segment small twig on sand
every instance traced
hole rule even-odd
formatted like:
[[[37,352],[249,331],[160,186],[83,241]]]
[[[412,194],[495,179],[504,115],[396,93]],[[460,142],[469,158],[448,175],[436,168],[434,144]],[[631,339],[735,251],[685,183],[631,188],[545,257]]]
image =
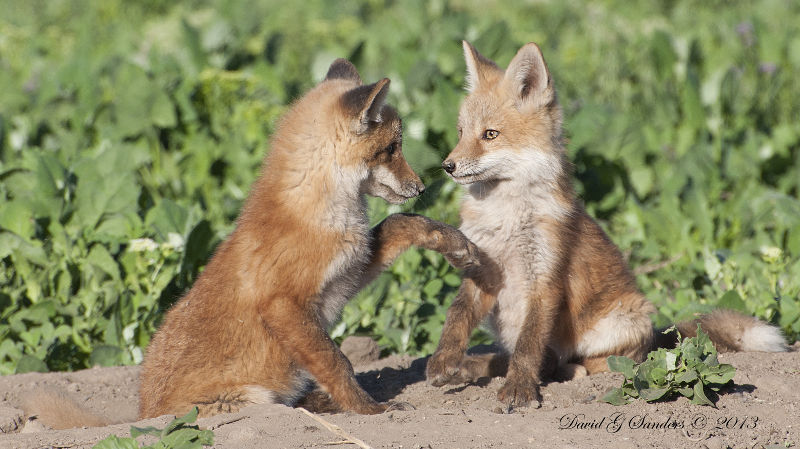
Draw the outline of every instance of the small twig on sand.
[[[684,254],[678,254],[666,260],[660,262],[641,265],[633,269],[633,274],[635,275],[648,274],[657,271],[670,265],[674,263],[680,259]]]
[[[244,416],[240,416],[229,419],[212,425],[208,427],[208,430],[214,430],[228,424],[231,424],[247,418],[249,417],[247,416],[242,415]]]
[[[354,444],[363,449],[373,449],[363,441],[350,435],[338,426],[325,420],[319,416],[301,407],[296,408],[324,426],[327,430],[344,439],[348,443]],[[336,443],[340,445],[344,443]]]

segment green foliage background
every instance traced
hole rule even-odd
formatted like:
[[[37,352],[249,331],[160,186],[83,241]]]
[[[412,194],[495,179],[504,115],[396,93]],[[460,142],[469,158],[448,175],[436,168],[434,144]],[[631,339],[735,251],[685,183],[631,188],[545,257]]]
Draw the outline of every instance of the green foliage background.
[[[436,167],[456,142],[455,122],[465,76],[460,43],[464,37],[503,66],[526,41],[540,43],[554,76],[564,110],[578,189],[590,210],[630,258],[640,286],[659,308],[655,321],[661,325],[719,305],[739,309],[780,325],[792,341],[800,334],[800,83],[800,3],[788,0],[720,1],[565,1],[513,2],[451,0],[299,2],[199,0],[167,1],[0,0],[0,265],[0,373],[77,369],[97,364],[138,363],[163,311],[189,287],[216,246],[229,232],[268,147],[268,138],[285,106],[320,79],[334,57],[351,58],[367,81],[391,77],[391,99],[405,119],[405,154],[430,187],[420,199],[402,208],[457,225],[459,190]],[[411,250],[348,306],[332,332],[336,338],[356,333],[374,335],[387,352],[432,353],[447,309],[461,280],[438,254]],[[401,209],[370,199],[373,221]]]

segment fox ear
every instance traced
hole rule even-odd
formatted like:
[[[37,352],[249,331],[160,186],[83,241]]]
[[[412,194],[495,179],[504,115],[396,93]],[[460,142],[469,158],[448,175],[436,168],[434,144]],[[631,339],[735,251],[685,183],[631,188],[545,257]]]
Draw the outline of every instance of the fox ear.
[[[465,40],[462,42],[467,71],[466,80],[466,90],[471,93],[477,89],[479,85],[483,83],[486,79],[487,70],[498,70],[496,64],[482,55],[468,42]]]
[[[356,81],[361,86],[362,81],[356,67],[349,61],[343,58],[339,58],[332,63],[324,80],[337,79],[343,79]]]
[[[387,77],[377,82],[369,85],[360,86],[345,93],[342,98],[342,102],[346,110],[355,116],[354,130],[357,134],[361,134],[367,131],[372,123],[380,123],[382,120],[381,114],[388,92],[390,81]]]
[[[537,103],[545,103],[550,101],[554,94],[550,74],[540,49],[535,43],[528,43],[520,49],[509,64],[505,74],[505,81],[519,100],[537,99]]]

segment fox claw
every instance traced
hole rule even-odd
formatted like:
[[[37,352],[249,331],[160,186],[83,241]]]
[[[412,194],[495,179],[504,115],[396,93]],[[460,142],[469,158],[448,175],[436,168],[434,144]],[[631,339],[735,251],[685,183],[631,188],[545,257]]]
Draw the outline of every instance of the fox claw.
[[[463,383],[461,380],[459,364],[460,358],[440,354],[436,353],[428,361],[426,369],[426,377],[429,384],[436,387],[440,387],[449,384],[456,384]]]
[[[498,400],[506,404],[510,412],[515,408],[532,406],[534,408],[540,408],[542,399],[539,389],[538,383],[532,382],[517,382],[509,378],[504,385],[498,390]]]
[[[479,258],[480,250],[473,243],[467,240],[465,243],[464,247],[456,250],[444,253],[447,260],[455,267],[463,270],[480,265],[480,256]]]
[[[382,413],[386,411],[388,407],[386,404],[376,403],[378,402],[374,402],[370,404],[365,404],[360,407],[354,409],[357,413],[362,414],[378,414]]]
[[[416,407],[412,404],[408,402],[404,401],[392,401],[388,402],[388,406],[384,412],[395,411],[409,411],[416,410]]]

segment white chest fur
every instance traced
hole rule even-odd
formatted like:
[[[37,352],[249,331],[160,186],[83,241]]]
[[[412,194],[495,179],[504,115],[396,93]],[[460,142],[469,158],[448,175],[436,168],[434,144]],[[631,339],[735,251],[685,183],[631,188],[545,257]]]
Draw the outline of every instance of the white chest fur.
[[[370,256],[368,239],[369,227],[366,212],[366,206],[363,196],[344,195],[329,203],[335,205],[327,209],[327,227],[341,236],[338,246],[338,250],[328,266],[324,275],[320,293],[321,305],[320,312],[323,324],[327,327],[337,320],[344,306],[356,294],[360,284],[360,280]]]
[[[321,293],[321,317],[325,326],[329,326],[337,320],[345,304],[355,295],[360,284],[360,276],[362,276],[369,257],[367,240],[364,236],[356,241],[347,241],[342,249],[331,262],[325,275]]]
[[[487,319],[499,342],[508,352],[513,352],[531,305],[535,299],[536,281],[553,270],[557,261],[551,237],[539,226],[544,218],[559,218],[568,212],[548,194],[536,188],[519,189],[509,185],[498,185],[488,191],[474,185],[464,200],[461,231],[502,266],[504,274],[504,288],[498,293],[497,303]]]

